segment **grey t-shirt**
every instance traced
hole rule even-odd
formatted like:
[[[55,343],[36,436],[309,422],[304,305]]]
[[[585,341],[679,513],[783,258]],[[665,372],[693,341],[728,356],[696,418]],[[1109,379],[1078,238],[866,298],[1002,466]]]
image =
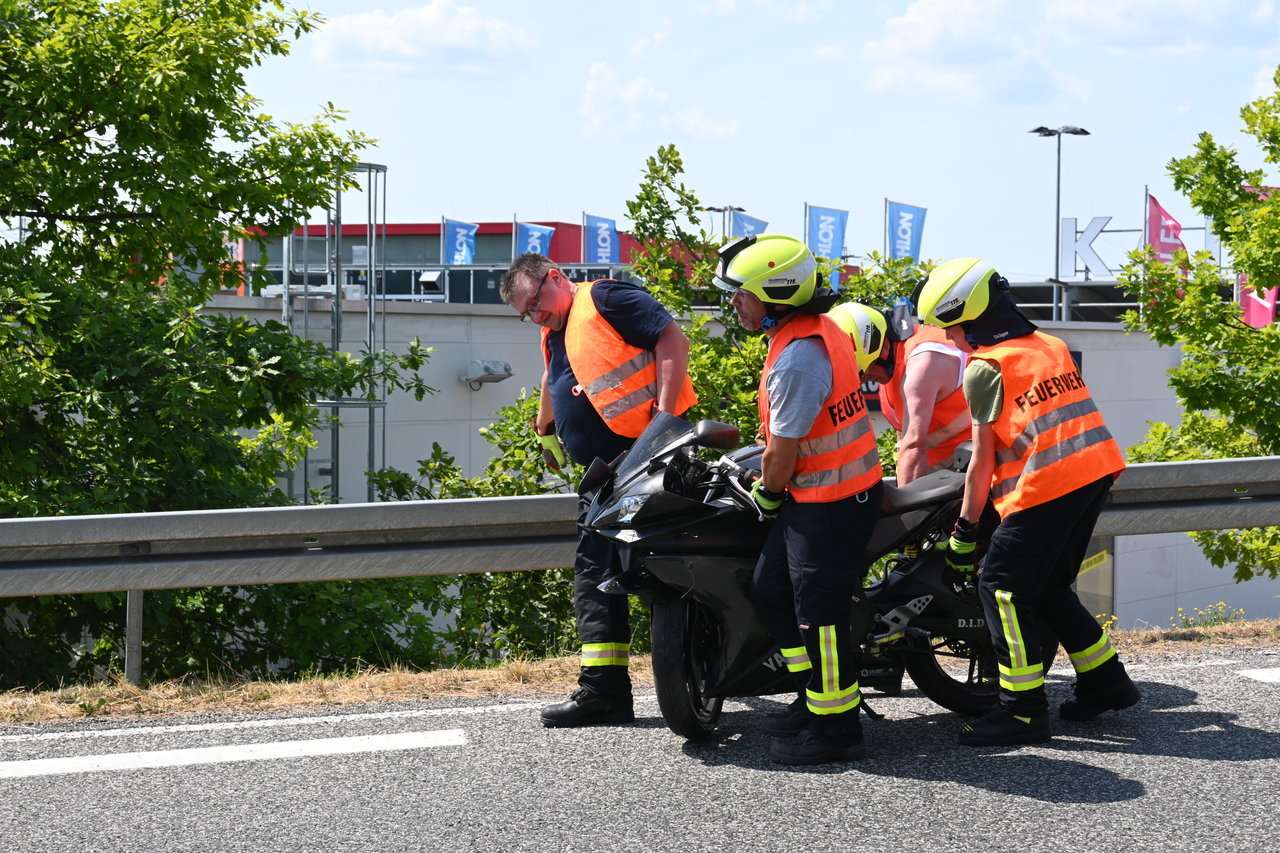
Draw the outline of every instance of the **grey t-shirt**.
[[[791,342],[776,359],[766,380],[769,403],[769,422],[771,434],[787,438],[802,438],[808,434],[832,389],[832,368],[821,338],[801,338]]]

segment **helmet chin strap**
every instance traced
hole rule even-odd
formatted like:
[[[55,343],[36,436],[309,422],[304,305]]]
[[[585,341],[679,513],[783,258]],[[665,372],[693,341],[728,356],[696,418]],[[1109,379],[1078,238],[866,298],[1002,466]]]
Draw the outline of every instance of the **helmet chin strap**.
[[[788,314],[792,313],[795,309],[790,306],[784,306],[773,303],[764,303],[766,315],[761,322],[761,329],[766,331],[774,329]]]

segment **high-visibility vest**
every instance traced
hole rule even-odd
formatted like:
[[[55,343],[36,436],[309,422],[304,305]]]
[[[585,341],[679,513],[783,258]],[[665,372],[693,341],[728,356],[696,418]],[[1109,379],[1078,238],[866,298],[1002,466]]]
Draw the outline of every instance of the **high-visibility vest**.
[[[957,446],[971,438],[971,420],[961,383],[944,399],[936,401],[928,427],[926,467],[930,469],[951,458]],[[962,363],[967,356],[951,344],[944,329],[921,324],[910,337],[902,343],[902,350],[897,359],[897,368],[892,379],[879,387],[882,414],[900,434],[903,428],[905,407],[902,390],[906,375],[910,369],[910,357],[918,346],[925,343],[937,343],[944,344],[954,350]]]
[[[1051,501],[1108,475],[1116,475],[1126,468],[1123,455],[1105,424],[1063,340],[1037,331],[978,351],[973,356],[997,363],[1002,376],[1003,406],[998,419],[992,424],[997,440],[990,496],[1001,517]]]
[[[859,389],[861,384],[852,342],[847,334],[827,315],[796,315],[772,337],[759,387],[758,408],[762,431],[767,445],[770,436],[767,379],[776,359],[790,342],[799,338],[817,337],[821,339],[829,357],[832,369],[832,390],[809,431],[799,443],[796,467],[787,489],[798,502],[832,502],[862,492],[875,485],[883,476],[871,422]]]
[[[579,284],[563,333],[568,361],[577,381],[574,393],[584,393],[611,431],[626,437],[637,438],[651,421],[658,395],[656,359],[653,352],[629,344],[598,312],[591,294],[595,281]],[[697,403],[697,397],[686,371],[674,414],[680,415]],[[549,329],[544,327],[542,337],[544,363],[550,364]]]

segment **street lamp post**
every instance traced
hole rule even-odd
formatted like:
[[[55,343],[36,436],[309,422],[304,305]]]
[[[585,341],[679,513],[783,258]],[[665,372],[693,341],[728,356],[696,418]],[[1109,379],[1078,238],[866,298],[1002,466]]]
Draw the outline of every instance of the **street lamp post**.
[[[1055,129],[1044,126],[1040,126],[1029,131],[1043,137],[1057,137],[1055,212],[1055,221],[1054,225],[1055,245],[1054,265],[1051,280],[1054,284],[1054,304],[1051,316],[1053,320],[1066,319],[1061,316],[1061,293],[1062,283],[1060,279],[1061,253],[1061,217],[1060,213],[1061,201],[1061,142],[1063,134],[1080,135],[1091,135],[1086,129],[1072,125],[1066,125]]]
[[[730,212],[744,212],[746,208],[730,205],[724,206],[707,206],[700,209],[709,212],[721,212],[721,237],[727,237],[727,229],[726,225],[727,217]]]

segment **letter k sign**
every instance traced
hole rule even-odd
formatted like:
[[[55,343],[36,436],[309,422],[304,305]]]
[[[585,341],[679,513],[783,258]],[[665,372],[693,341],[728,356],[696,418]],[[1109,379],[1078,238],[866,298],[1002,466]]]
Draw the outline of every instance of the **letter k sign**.
[[[1060,243],[1063,249],[1060,254],[1058,275],[1058,280],[1075,277],[1075,260],[1078,254],[1087,269],[1095,275],[1110,276],[1111,271],[1092,247],[1092,243],[1110,221],[1110,217],[1094,217],[1085,229],[1077,235],[1075,218],[1063,218],[1060,222]]]

